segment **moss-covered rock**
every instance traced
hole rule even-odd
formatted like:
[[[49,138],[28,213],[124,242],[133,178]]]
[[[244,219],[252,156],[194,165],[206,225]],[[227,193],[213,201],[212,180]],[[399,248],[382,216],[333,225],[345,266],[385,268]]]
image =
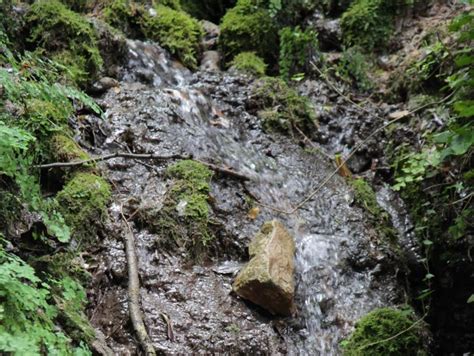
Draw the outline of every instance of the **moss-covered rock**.
[[[300,95],[293,89],[288,86],[283,80],[278,78],[266,77],[255,83],[253,90],[253,99],[251,106],[257,109],[257,115],[263,122],[263,126],[265,130],[270,131],[276,130],[285,133],[293,135],[298,129],[301,130],[311,137],[315,133],[316,127],[316,122],[314,109],[308,99]]]
[[[58,207],[66,222],[71,229],[74,236],[79,239],[87,238],[90,241],[94,236],[97,230],[96,226],[106,217],[106,210],[111,194],[111,189],[105,179],[94,174],[85,172],[78,172],[72,178],[56,196]]]
[[[191,258],[200,258],[209,248],[213,236],[208,227],[210,209],[208,203],[209,185],[212,173],[204,164],[190,160],[183,160],[169,166],[165,175],[170,179],[168,191],[161,201],[155,204],[142,203],[139,209],[141,220],[159,234],[160,238],[156,241],[158,247],[172,250],[182,247]]]
[[[90,345],[95,338],[95,331],[91,325],[85,313],[85,309],[87,301],[85,289],[77,281],[69,277],[65,277],[54,284],[52,290],[54,300],[59,312],[58,318],[70,337],[77,342],[85,342]]]
[[[302,30],[299,26],[293,27],[286,27],[279,31],[280,41],[279,68],[280,74],[285,80],[289,80],[293,74],[309,72],[310,68],[310,62],[313,58],[314,54],[318,51],[318,46],[317,35],[315,31],[311,29]]]
[[[182,11],[175,10],[167,6],[159,5],[154,8],[156,15],[146,14],[141,20],[141,28],[145,37],[154,40],[179,58],[183,64],[191,68],[196,68],[198,63],[197,58],[199,54],[199,44],[204,33],[204,31],[200,23]]]
[[[105,21],[113,27],[118,29],[128,36],[134,38],[140,37],[143,35],[140,27],[140,20],[144,15],[146,11],[144,5],[127,0],[114,0],[106,6],[103,12],[103,17]]]
[[[344,42],[348,47],[356,45],[367,51],[371,51],[375,48],[380,49],[387,43],[390,37],[393,27],[394,12],[398,1],[386,0],[356,0],[351,5],[348,10],[343,13],[341,20],[341,26],[343,33],[343,38]]]
[[[380,207],[377,201],[376,195],[373,189],[367,181],[362,178],[350,179],[349,182],[353,189],[356,203],[363,208],[367,212],[373,226],[378,233],[386,242],[391,243],[395,248],[398,236],[396,230],[392,225],[388,213]]]
[[[421,322],[416,324],[416,317],[412,309],[379,308],[369,313],[360,319],[356,325],[355,331],[342,343],[343,353],[347,356],[411,355],[427,355],[422,335],[423,333]]]
[[[26,18],[26,26],[29,30],[28,44],[39,53],[43,53],[58,62],[64,65],[66,73],[71,80],[80,85],[83,85],[92,80],[101,68],[103,63],[99,51],[97,43],[97,36],[91,24],[82,16],[70,10],[60,2],[56,0],[41,0],[34,3],[31,7]]]
[[[249,73],[258,76],[264,76],[267,66],[262,58],[258,57],[254,52],[243,52],[234,57],[234,58],[230,64],[232,68],[245,73]]]
[[[64,162],[79,160],[86,160],[90,158],[88,154],[73,140],[67,136],[63,134],[57,134],[53,135],[50,141],[50,150],[53,157],[55,161]]]
[[[153,7],[148,7],[143,4],[125,0],[115,0],[104,9],[104,18],[107,23],[121,30],[130,37],[137,38],[146,38],[157,42],[176,56],[187,66],[191,68],[197,68],[199,49],[199,44],[204,32],[199,22],[180,9],[178,1],[159,1]]]
[[[270,65],[275,63],[278,55],[278,33],[276,25],[268,12],[266,7],[261,5],[257,0],[239,0],[236,6],[228,11],[222,19],[221,24],[221,33],[219,41],[220,48],[224,56],[225,61],[228,62],[241,52],[253,51]]]

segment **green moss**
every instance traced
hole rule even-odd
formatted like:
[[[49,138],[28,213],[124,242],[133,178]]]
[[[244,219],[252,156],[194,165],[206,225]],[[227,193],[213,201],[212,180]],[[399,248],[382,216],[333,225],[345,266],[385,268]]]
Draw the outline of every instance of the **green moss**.
[[[75,141],[65,135],[61,134],[54,134],[50,141],[50,150],[55,161],[66,162],[71,161],[82,160],[86,160],[90,158],[88,154],[83,150],[79,146]]]
[[[243,72],[248,73],[259,76],[264,76],[267,66],[262,58],[258,57],[254,52],[243,52],[234,57],[234,58],[230,64],[233,68]]]
[[[383,238],[390,243],[396,243],[397,239],[397,233],[391,224],[389,214],[380,207],[377,201],[375,192],[374,191],[368,182],[361,178],[356,179],[352,179],[349,181],[354,191],[355,202],[369,213],[371,222],[375,229],[380,235]]]
[[[100,55],[97,43],[97,37],[92,25],[82,16],[70,10],[64,5],[56,0],[41,0],[34,3],[27,15],[26,20],[26,25],[30,32],[28,39],[28,43],[35,48],[37,52],[46,54],[65,66],[65,71],[71,80],[80,85],[83,85],[92,80],[102,66],[102,59]]]
[[[156,11],[156,15],[152,15],[143,5],[132,1],[122,0],[114,0],[104,11],[104,18],[107,23],[121,30],[128,35],[132,37],[144,37],[157,42],[181,60],[184,65],[192,68],[196,68],[198,63],[197,59],[199,52],[199,44],[204,32],[199,22],[180,9],[179,1],[158,1],[153,9]]]
[[[184,65],[192,68],[196,68],[198,63],[197,58],[199,51],[199,44],[204,31],[199,22],[191,17],[183,11],[178,11],[166,6],[159,5],[155,7],[156,12],[156,16],[152,16],[148,14],[143,17],[141,21],[141,27],[145,37],[156,41],[162,46],[178,57]]]
[[[66,107],[58,107],[58,105],[53,102],[39,99],[30,99],[26,101],[26,106],[25,114],[22,119],[22,127],[31,132],[41,139],[43,139],[48,136],[52,132],[61,130],[63,127],[67,126],[67,121],[69,117],[69,114],[73,112],[73,108],[71,104]]]
[[[141,219],[161,236],[156,242],[159,247],[172,250],[177,247],[184,248],[191,258],[201,258],[209,249],[213,236],[208,227],[210,209],[208,203],[209,185],[212,173],[206,166],[198,162],[190,160],[183,160],[169,166],[165,173],[170,180],[170,186],[167,194],[159,209],[145,209],[140,212]]]
[[[311,136],[316,129],[314,109],[308,99],[299,95],[296,91],[288,86],[282,79],[267,77],[257,82],[253,89],[253,93],[255,101],[255,105],[259,111],[257,113],[258,117],[263,120],[263,126],[265,130],[270,131],[275,130],[294,135],[296,129],[304,131],[307,135]]]
[[[368,356],[391,355],[427,355],[423,342],[422,333],[422,324],[413,326],[416,321],[414,312],[410,309],[379,308],[369,313],[360,319],[356,325],[355,331],[351,334],[349,338],[342,343],[343,353],[346,356]]]
[[[145,9],[143,5],[127,0],[113,0],[103,11],[104,20],[113,27],[121,30],[127,35],[131,37],[139,37],[143,35],[140,26],[140,19],[145,13]]]
[[[207,220],[209,213],[209,208],[207,202],[208,194],[210,190],[209,183],[212,176],[212,173],[209,168],[198,162],[191,160],[183,160],[168,167],[167,172],[169,176],[177,179],[174,184],[172,189],[172,193],[178,203],[183,201],[187,202],[184,211],[184,216],[192,219]]]
[[[106,215],[106,210],[111,194],[111,190],[109,185],[102,177],[89,173],[79,172],[67,183],[63,190],[58,193],[56,198],[60,212],[61,212],[66,222],[71,228],[74,235],[79,238],[84,238],[91,240],[96,231],[97,223],[101,221]]]
[[[393,22],[397,1],[387,0],[356,0],[351,5],[347,11],[341,16],[341,26],[343,33],[343,38],[344,42],[348,47],[356,45],[367,51],[383,48],[389,39],[393,29]]]
[[[265,60],[266,63],[271,64],[275,63],[278,52],[278,32],[276,26],[265,7],[258,5],[258,0],[239,0],[236,6],[228,11],[222,19],[221,24],[221,33],[219,41],[221,52],[223,53],[225,62],[228,62],[241,52],[254,52]]]
[[[296,28],[286,27],[279,31],[280,41],[280,45],[279,66],[280,74],[285,80],[289,80],[293,75],[302,72],[308,72],[310,69],[310,61],[314,54],[318,49],[317,33],[311,29],[301,30],[299,26],[294,27]]]

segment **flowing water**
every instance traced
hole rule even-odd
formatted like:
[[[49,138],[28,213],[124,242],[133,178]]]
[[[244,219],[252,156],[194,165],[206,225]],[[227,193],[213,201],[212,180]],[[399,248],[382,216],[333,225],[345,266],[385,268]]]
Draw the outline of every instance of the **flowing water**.
[[[403,297],[396,278],[397,257],[379,237],[361,209],[354,204],[353,194],[343,178],[335,176],[295,214],[288,215],[263,207],[255,221],[247,216],[248,206],[246,197],[250,195],[267,205],[283,210],[291,210],[322,182],[335,168],[325,156],[304,149],[291,138],[264,133],[257,118],[249,112],[252,78],[230,73],[192,73],[170,59],[166,52],[154,44],[129,40],[129,62],[123,72],[120,87],[111,89],[98,99],[107,114],[103,122],[91,116],[86,119],[92,129],[82,129],[81,136],[94,155],[127,150],[135,153],[182,154],[234,170],[249,177],[251,181],[245,182],[216,174],[212,182],[212,220],[218,231],[211,260],[192,266],[183,252],[168,252],[155,248],[156,236],[143,224],[133,222],[142,283],[141,296],[145,319],[152,340],[157,349],[166,353],[190,353],[200,351],[227,353],[249,353],[315,355],[339,355],[339,343],[350,331],[359,317],[376,307],[395,305]],[[121,209],[132,215],[136,206],[159,209],[170,183],[162,173],[168,162],[155,164],[117,158],[101,164],[114,186],[114,200],[102,248],[102,260],[95,278],[97,288],[91,292],[96,307],[92,312],[92,322],[104,332],[117,353],[134,353],[136,345],[127,322],[126,285],[126,264],[122,240]],[[274,218],[282,220],[293,234],[296,242],[296,300],[298,312],[294,318],[279,320],[268,316],[261,310],[239,299],[231,293],[232,274],[245,262],[245,247],[264,221]]]

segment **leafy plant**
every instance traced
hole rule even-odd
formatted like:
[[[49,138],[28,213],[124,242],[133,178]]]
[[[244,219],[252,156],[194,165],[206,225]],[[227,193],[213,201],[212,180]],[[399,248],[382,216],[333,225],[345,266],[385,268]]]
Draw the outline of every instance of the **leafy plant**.
[[[343,33],[343,38],[345,45],[349,47],[357,45],[366,51],[370,51],[376,48],[383,48],[389,38],[392,31],[393,23],[393,5],[392,0],[355,0],[341,18],[341,26]]]
[[[368,75],[369,71],[371,68],[368,56],[364,55],[359,47],[355,46],[344,50],[341,58],[335,69],[335,73],[339,78],[362,91],[368,91],[374,87]]]
[[[62,332],[57,330],[56,321],[58,310],[54,304],[50,302],[51,296],[51,287],[39,279],[32,268],[19,258],[6,252],[0,246],[0,297],[2,301],[0,308],[0,351],[24,355],[38,355],[43,353],[69,355],[75,352],[84,355],[90,355],[89,349],[82,347],[76,348],[72,346],[72,340]]]
[[[302,72],[309,72],[310,68],[310,63],[318,48],[317,33],[310,29],[303,30],[298,26],[294,27],[296,28],[286,27],[279,31],[280,39],[280,47],[279,64],[280,74],[285,80],[289,80],[294,74]]]

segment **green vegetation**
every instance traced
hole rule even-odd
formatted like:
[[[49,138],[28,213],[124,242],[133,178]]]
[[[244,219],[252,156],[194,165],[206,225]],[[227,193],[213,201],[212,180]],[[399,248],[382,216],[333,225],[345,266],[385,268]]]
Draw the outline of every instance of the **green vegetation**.
[[[67,136],[63,134],[57,134],[53,135],[50,141],[51,148],[50,149],[52,155],[55,161],[64,162],[72,161],[77,160],[86,160],[90,158],[88,154],[83,150],[79,146],[76,142]]]
[[[348,180],[353,189],[356,203],[365,209],[371,219],[371,223],[375,229],[385,241],[393,244],[397,242],[397,233],[391,224],[389,215],[379,205],[376,199],[376,195],[369,183],[362,178]]]
[[[89,241],[93,238],[96,231],[96,225],[106,217],[106,208],[110,198],[111,192],[109,184],[103,178],[91,173],[79,172],[72,177],[72,178],[58,194],[56,198],[58,206],[66,222],[71,228],[73,233],[77,238]]]
[[[197,58],[199,51],[199,46],[200,40],[203,34],[203,30],[199,22],[188,15],[185,12],[174,10],[166,6],[159,5],[155,7],[156,12],[156,16],[143,16],[141,23],[141,28],[145,37],[156,41],[162,46],[178,57],[185,65],[191,68],[196,68],[198,63]]]
[[[264,61],[253,52],[243,52],[234,57],[230,64],[231,67],[243,72],[251,74],[258,76],[264,76],[267,66]]]
[[[224,61],[228,62],[241,52],[254,52],[265,60],[266,63],[271,64],[275,63],[278,50],[278,45],[277,28],[266,8],[260,6],[258,1],[254,0],[239,0],[234,8],[227,11],[221,22],[221,33],[219,42],[221,50],[224,56]]]
[[[373,88],[373,84],[369,77],[369,70],[371,69],[370,60],[368,56],[362,53],[361,49],[358,47],[353,47],[344,50],[341,58],[335,69],[335,73],[337,77],[353,86],[353,87],[365,92],[370,90]]]
[[[289,80],[294,75],[300,72],[310,72],[310,62],[313,56],[318,49],[317,33],[310,29],[304,31],[298,26],[294,28],[286,27],[279,31],[280,39],[280,51],[279,62],[280,74],[285,80]]]
[[[29,31],[27,42],[39,54],[47,56],[68,68],[65,72],[73,82],[83,86],[95,77],[102,66],[103,61],[100,55],[97,43],[97,37],[92,25],[84,18],[80,15],[70,10],[60,2],[56,0],[41,0],[34,3],[31,7],[26,19],[26,25]]]
[[[255,84],[253,90],[255,105],[259,111],[257,112],[258,116],[263,122],[263,128],[270,131],[275,130],[292,135],[297,134],[297,130],[301,130],[310,136],[315,132],[316,124],[314,110],[308,99],[299,95],[295,90],[291,88],[282,80],[278,78],[267,77],[262,79]]]
[[[397,1],[385,0],[355,0],[348,9],[342,16],[341,21],[341,25],[344,37],[344,42],[348,47],[356,45],[367,51],[383,48],[389,39],[393,29],[393,21],[395,13]]]
[[[398,355],[406,354],[409,355],[427,355],[422,336],[422,323],[416,324],[415,314],[412,309],[379,308],[373,311],[364,316],[357,322],[355,331],[351,334],[349,338],[342,342],[343,354],[347,356],[361,356]]]
[[[0,319],[0,350],[3,352],[26,355],[38,355],[42,353],[68,355],[90,355],[88,348],[81,342],[76,343],[62,331],[58,331],[56,324],[60,314],[60,308],[56,305],[55,298],[61,298],[64,302],[75,303],[73,309],[83,322],[81,331],[86,331],[89,338],[93,338],[94,332],[88,324],[87,319],[83,318],[78,309],[85,304],[85,294],[82,288],[76,285],[74,290],[64,288],[63,293],[57,294],[52,290],[51,286],[40,279],[32,268],[19,258],[4,251],[3,247],[0,247],[0,296],[2,300]],[[66,287],[71,284],[71,280],[62,280],[57,283]],[[85,340],[82,333],[76,340]]]
[[[204,164],[190,160],[183,160],[169,166],[166,171],[166,175],[170,178],[170,186],[168,192],[160,209],[147,209],[141,212],[142,219],[150,225],[162,236],[157,243],[161,247],[165,246],[170,249],[178,247],[185,248],[191,258],[200,258],[208,251],[213,236],[208,227],[209,215],[208,197],[210,190],[209,184],[213,173]]]
[[[203,34],[203,30],[199,22],[180,9],[179,3],[175,1],[163,1],[152,7],[156,14],[152,14],[144,5],[132,1],[120,0],[114,0],[104,11],[104,19],[111,25],[123,31],[130,36],[135,37],[144,37],[155,41],[175,55],[187,66],[191,68],[196,68],[200,40]]]

